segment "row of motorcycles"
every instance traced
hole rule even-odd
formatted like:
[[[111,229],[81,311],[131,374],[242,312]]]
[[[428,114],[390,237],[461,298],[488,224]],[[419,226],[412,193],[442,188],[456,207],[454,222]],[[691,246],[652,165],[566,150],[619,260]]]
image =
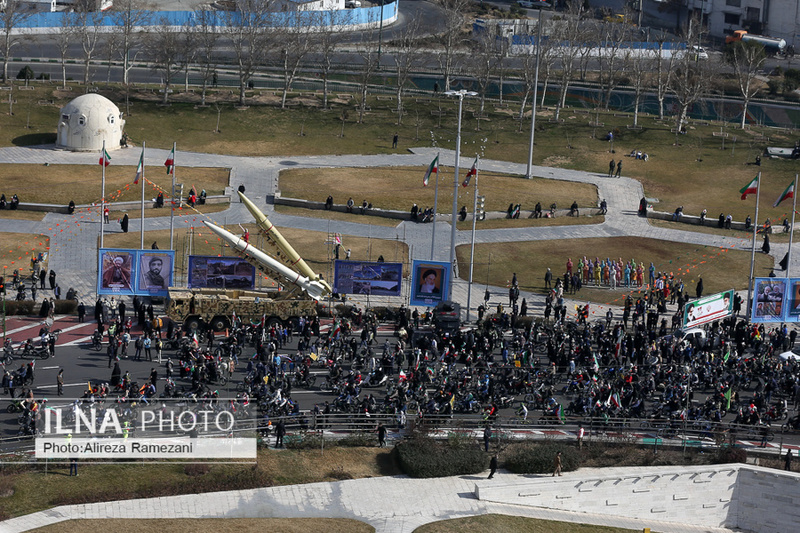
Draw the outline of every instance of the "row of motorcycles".
[[[56,340],[61,332],[60,328],[52,331],[44,331],[39,342],[34,342],[32,338],[15,345],[8,337],[3,346],[3,364],[10,365],[15,358],[20,359],[48,359],[51,355],[49,347],[50,338],[52,337]]]

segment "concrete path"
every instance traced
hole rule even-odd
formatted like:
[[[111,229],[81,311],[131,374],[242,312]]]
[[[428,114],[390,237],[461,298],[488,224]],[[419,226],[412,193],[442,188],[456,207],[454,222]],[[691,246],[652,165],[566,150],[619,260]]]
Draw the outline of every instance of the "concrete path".
[[[501,484],[523,482],[527,477],[499,471],[493,480],[487,480],[486,475],[423,479],[415,479],[399,476],[256,489],[59,507],[6,521],[0,523],[0,533],[17,533],[71,519],[121,518],[130,519],[161,518],[299,518],[303,517],[336,518],[351,518],[369,523],[380,533],[410,533],[423,524],[441,520],[493,513],[624,528],[641,531],[646,527],[665,533],[720,533],[734,530],[591,514],[550,510],[541,508],[493,503],[476,499],[475,484]],[[563,475],[565,480],[574,478],[576,482],[596,476],[596,471],[588,469]]]

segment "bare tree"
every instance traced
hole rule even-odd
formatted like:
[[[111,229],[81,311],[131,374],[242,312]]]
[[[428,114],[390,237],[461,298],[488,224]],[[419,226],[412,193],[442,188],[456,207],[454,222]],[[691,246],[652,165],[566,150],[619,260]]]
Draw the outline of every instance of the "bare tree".
[[[580,50],[582,39],[580,23],[580,18],[583,12],[583,4],[571,3],[566,16],[554,25],[553,33],[556,39],[568,44],[561,49],[561,69],[559,75],[559,95],[554,118],[559,119],[561,110],[565,105],[568,89],[574,70],[576,57]]]
[[[193,29],[195,22],[189,19],[182,27],[179,33],[178,39],[179,67],[184,73],[184,92],[189,93],[189,77],[190,67],[194,64],[196,59],[199,55],[197,38],[197,34]]]
[[[129,86],[129,73],[132,68],[132,61],[136,60],[138,53],[131,57],[131,53],[133,49],[138,43],[137,29],[148,21],[150,16],[148,11],[146,11],[142,0],[115,0],[110,16],[115,23],[116,29],[115,33],[120,40],[118,50],[123,63],[123,84]]]
[[[362,33],[362,37],[357,46],[358,53],[362,61],[361,69],[358,75],[360,99],[359,106],[359,115],[358,122],[362,123],[367,104],[367,99],[370,81],[378,65],[379,59],[377,39],[374,38],[373,31],[367,31]]]
[[[327,25],[320,25],[319,31],[315,34],[314,47],[321,57],[320,62],[321,77],[323,84],[323,109],[328,109],[329,85],[329,81],[330,75],[333,69],[333,62],[334,54],[338,45],[343,42],[348,35],[339,29],[347,20],[352,15],[349,15],[349,10],[335,10],[331,12],[331,23]]]
[[[58,48],[62,74],[62,87],[65,88],[67,79],[66,74],[66,61],[70,57],[69,52],[71,45],[76,41],[75,20],[71,13],[64,13],[60,21],[59,30],[54,37],[57,48]]]
[[[600,87],[603,92],[603,101],[605,110],[609,109],[612,91],[616,88],[625,66],[623,50],[623,45],[630,41],[630,26],[626,24],[609,24],[604,24],[603,41],[599,62],[599,79]]]
[[[20,0],[6,0],[4,9],[0,14],[0,23],[2,26],[0,36],[0,49],[3,55],[3,81],[8,81],[8,64],[12,48],[19,43],[19,37],[12,35],[15,29],[21,25],[30,15],[27,6],[23,4]]]
[[[675,56],[671,54],[665,65],[664,53],[666,42],[662,39],[658,41],[658,47],[652,50],[652,59],[655,63],[656,70],[655,77],[652,82],[656,89],[656,96],[659,103],[659,119],[664,120],[664,104],[666,96],[672,83],[672,78],[674,74],[673,67],[675,60]]]
[[[754,83],[755,77],[764,64],[766,57],[765,49],[761,43],[738,41],[727,45],[724,56],[726,62],[733,67],[735,77],[744,101],[741,118],[740,126],[743,130],[746,125],[746,120],[749,103],[760,89],[759,85]]]
[[[679,113],[676,117],[676,125],[675,132],[677,145],[678,135],[683,129],[687,121],[688,109],[703,96],[709,88],[712,76],[712,71],[708,61],[697,61],[691,53],[684,53],[678,57],[673,69],[674,73],[669,87],[680,107]],[[685,34],[686,42],[693,45],[698,39],[697,28],[697,21],[690,20]]]
[[[496,53],[495,38],[487,32],[479,35],[473,40],[473,45],[472,50],[467,60],[467,64],[471,75],[475,78],[479,95],[479,114],[482,116],[485,108],[485,100],[489,85],[497,72],[499,55]]]
[[[281,101],[281,108],[285,109],[288,94],[296,78],[298,70],[302,63],[313,48],[313,40],[312,35],[315,28],[311,18],[297,18],[299,24],[293,28],[280,32],[279,40],[280,44],[281,65],[283,72],[283,87]]]
[[[640,48],[629,48],[625,51],[624,58],[624,62],[630,75],[630,83],[634,90],[634,127],[638,126],[639,111],[644,90],[646,86],[647,76],[648,72],[652,71],[654,66],[650,51]]]
[[[98,12],[82,11],[75,12],[76,31],[81,44],[84,69],[83,83],[85,84],[87,92],[89,88],[90,64],[97,48],[100,32],[100,21],[102,14]]]
[[[271,0],[240,0],[237,4],[238,12],[226,12],[224,17],[225,35],[230,42],[236,66],[239,85],[239,106],[245,105],[245,92],[248,84],[257,67],[265,56],[265,29],[269,17],[268,10]]]
[[[206,97],[209,81],[213,80],[216,70],[217,63],[215,53],[220,37],[220,31],[216,24],[216,18],[215,13],[205,9],[197,9],[194,13],[194,17],[195,23],[192,27],[197,48],[197,54],[202,82],[201,99],[201,105],[206,105]]]
[[[462,40],[462,36],[465,22],[464,13],[471,0],[436,0],[437,5],[443,10],[444,20],[444,27],[442,32],[439,37],[441,40],[442,50],[437,56],[444,78],[444,84],[443,91],[450,90],[451,78],[454,73],[458,56],[457,52],[457,48]]]
[[[158,25],[153,27],[148,35],[146,44],[148,55],[152,63],[152,70],[161,76],[163,85],[163,93],[162,104],[168,104],[172,77],[179,72],[180,53],[181,45],[181,33],[171,25],[168,19],[163,16]]]
[[[417,34],[419,29],[420,23],[419,13],[417,11],[403,29],[399,37],[394,43],[393,58],[395,63],[396,81],[396,91],[398,124],[402,124],[403,104],[403,95],[405,86],[410,76],[412,71],[419,63],[422,53],[417,41]]]

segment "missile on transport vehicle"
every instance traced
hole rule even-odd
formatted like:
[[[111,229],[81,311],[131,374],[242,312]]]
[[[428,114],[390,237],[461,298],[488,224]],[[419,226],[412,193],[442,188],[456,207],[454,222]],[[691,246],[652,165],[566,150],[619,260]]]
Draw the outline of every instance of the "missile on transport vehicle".
[[[276,260],[244,240],[221,227],[207,221],[202,221],[207,227],[235,250],[243,255],[252,257],[255,261],[266,269],[305,291],[312,299],[319,300],[329,293],[329,289],[319,281],[309,279]]]
[[[270,238],[272,239],[279,248],[287,257],[287,261],[291,267],[295,268],[302,274],[311,280],[316,281],[323,285],[328,292],[332,292],[330,285],[324,280],[313,270],[306,263],[261,210],[241,192],[238,192],[240,198],[254,218],[258,227]]]

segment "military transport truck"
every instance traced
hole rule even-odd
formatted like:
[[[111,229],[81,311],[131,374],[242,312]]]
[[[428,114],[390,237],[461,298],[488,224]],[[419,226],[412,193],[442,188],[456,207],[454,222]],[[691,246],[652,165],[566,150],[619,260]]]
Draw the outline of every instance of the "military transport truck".
[[[245,322],[259,322],[265,317],[268,327],[274,324],[282,324],[296,320],[303,316],[309,317],[317,315],[317,302],[309,298],[298,298],[280,299],[277,292],[273,294],[246,290],[200,289],[187,289],[171,288],[168,292],[168,299],[165,313],[173,320],[182,324],[187,331],[195,329],[200,330],[207,326],[216,331],[222,331],[230,327],[233,315]]]

